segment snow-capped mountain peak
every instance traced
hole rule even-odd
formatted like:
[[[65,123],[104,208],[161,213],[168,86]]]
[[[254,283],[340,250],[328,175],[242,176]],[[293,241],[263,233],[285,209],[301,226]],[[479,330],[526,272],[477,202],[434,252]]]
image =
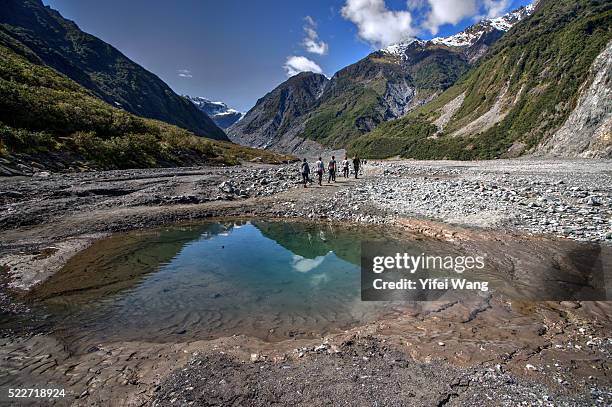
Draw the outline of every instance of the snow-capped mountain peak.
[[[213,119],[218,126],[225,129],[241,119],[244,115],[244,114],[235,109],[229,107],[226,103],[219,101],[212,101],[206,98],[198,96],[193,97],[189,96],[184,96]]]
[[[529,5],[522,7],[504,15],[496,18],[490,19],[484,21],[489,21],[492,26],[499,30],[504,31],[508,31],[515,24],[519,21],[532,14],[536,5],[530,3]]]
[[[497,18],[489,19],[484,19],[477,23],[456,34],[445,37],[438,37],[425,41],[416,39],[391,45],[380,50],[388,54],[402,56],[411,44],[417,43],[419,45],[435,44],[433,45],[444,45],[450,47],[469,47],[475,44],[484,34],[489,33],[495,30],[502,32],[508,32],[515,24],[533,13],[534,9],[534,3],[515,10]]]
[[[461,47],[473,45],[481,36],[483,32],[471,33],[464,31],[451,36],[445,37],[436,37],[430,40],[431,43],[436,44],[440,44],[445,45],[451,47]]]
[[[534,7],[532,3],[530,5],[522,7],[497,18],[489,19],[484,19],[476,24],[469,27],[463,31],[451,36],[445,37],[437,37],[430,40],[433,44],[441,44],[453,47],[468,47],[475,44],[485,33],[495,30],[506,32],[510,30],[515,24],[533,13]]]
[[[416,39],[411,39],[403,42],[390,45],[380,50],[386,53],[399,56],[404,54],[409,46],[414,45],[423,45],[427,42],[414,38]]]

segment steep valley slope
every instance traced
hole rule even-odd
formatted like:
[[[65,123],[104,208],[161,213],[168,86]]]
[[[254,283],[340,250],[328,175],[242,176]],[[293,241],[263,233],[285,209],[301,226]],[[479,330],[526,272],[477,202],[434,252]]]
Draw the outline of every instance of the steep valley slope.
[[[482,21],[455,35],[425,41],[417,39],[393,45],[374,52],[361,60],[339,71],[328,80],[322,75],[303,73],[286,81],[260,100],[242,120],[228,129],[228,136],[237,143],[289,152],[295,152],[306,144],[314,144],[334,148],[343,148],[356,138],[373,130],[382,123],[402,117],[410,111],[430,101],[453,84],[478,61],[497,40],[515,24],[530,15],[534,8],[529,6],[520,8],[499,18]]]
[[[611,157],[612,137],[610,133],[611,89],[610,49],[612,45],[612,6],[609,2],[596,0],[564,1],[541,0],[538,4],[533,15],[516,25],[509,33],[496,43],[468,74],[430,103],[414,110],[401,119],[383,124],[373,131],[353,141],[349,149],[352,153],[373,157],[399,156],[420,159],[486,159],[517,156],[531,153],[570,157]]]
[[[0,10],[0,31],[5,38],[10,38],[9,44],[18,43],[20,48],[25,48],[40,61],[76,82],[107,103],[139,116],[159,120],[182,127],[204,137],[220,140],[228,140],[225,134],[208,116],[187,100],[174,92],[159,78],[128,58],[111,45],[90,34],[84,32],[73,22],[62,17],[58,12],[43,4],[41,0],[2,0]]]
[[[92,92],[48,66],[22,44],[0,31],[0,176],[27,175],[39,172],[48,176],[48,171],[75,171],[97,169],[166,167],[196,165],[205,163],[236,164],[241,160],[258,159],[262,161],[277,162],[289,159],[273,153],[197,136],[185,129],[159,121],[140,117],[106,103]]]

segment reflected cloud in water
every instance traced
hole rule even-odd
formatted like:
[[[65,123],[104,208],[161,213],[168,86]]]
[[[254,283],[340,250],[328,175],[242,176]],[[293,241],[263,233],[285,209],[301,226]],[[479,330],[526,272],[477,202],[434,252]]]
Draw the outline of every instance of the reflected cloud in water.
[[[333,255],[332,250],[323,256],[318,256],[312,259],[306,258],[302,256],[294,254],[292,258],[292,269],[299,272],[303,273],[307,273],[315,269],[321,265],[329,255]]]

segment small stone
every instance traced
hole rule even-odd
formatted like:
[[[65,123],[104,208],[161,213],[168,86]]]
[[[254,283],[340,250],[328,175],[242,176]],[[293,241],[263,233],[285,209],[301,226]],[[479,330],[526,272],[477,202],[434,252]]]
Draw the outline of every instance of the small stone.
[[[560,305],[567,308],[574,309],[580,308],[580,304],[578,302],[570,301],[562,301],[561,300]]]
[[[586,203],[589,206],[601,206],[601,202],[595,197],[591,196],[592,197],[588,197]]]

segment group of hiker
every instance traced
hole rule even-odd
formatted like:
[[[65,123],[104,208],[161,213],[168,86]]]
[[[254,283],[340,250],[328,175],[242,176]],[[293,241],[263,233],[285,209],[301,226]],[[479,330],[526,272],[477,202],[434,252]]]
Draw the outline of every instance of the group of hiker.
[[[333,155],[327,165],[328,183],[336,182],[336,175],[338,168],[338,163]],[[304,158],[301,167],[301,172],[304,188],[306,188],[308,183],[314,182],[310,178],[311,170],[306,158]],[[315,164],[315,172],[318,178],[318,183],[321,187],[323,180],[323,176],[325,173],[325,164],[320,156]],[[349,178],[351,163],[346,155],[344,159],[341,163],[342,173],[344,178]],[[361,161],[356,155],[352,161],[355,179],[358,179],[359,170],[361,165]]]

